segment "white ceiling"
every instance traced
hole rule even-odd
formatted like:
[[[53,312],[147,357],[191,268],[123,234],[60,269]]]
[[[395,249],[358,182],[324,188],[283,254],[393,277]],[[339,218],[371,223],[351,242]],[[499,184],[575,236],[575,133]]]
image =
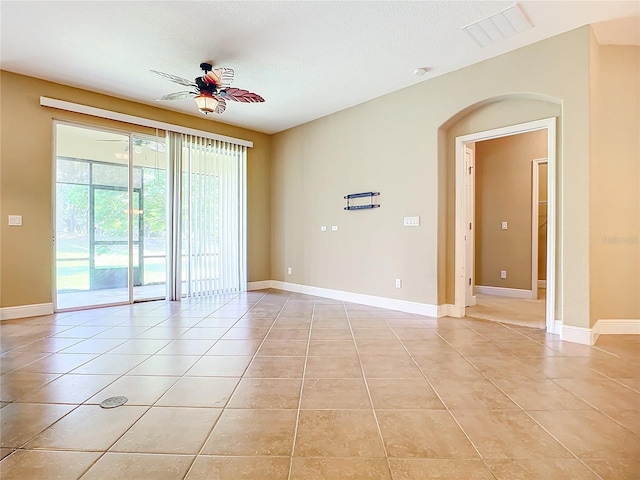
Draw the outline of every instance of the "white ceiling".
[[[200,76],[199,63],[212,59],[216,65],[235,68],[235,86],[257,92],[267,100],[262,104],[229,103],[226,112],[214,119],[266,133],[275,133],[543,39],[591,23],[601,44],[640,44],[640,1],[524,1],[519,3],[535,28],[500,42],[480,49],[461,28],[516,4],[512,1],[203,1],[116,1],[42,2],[2,0],[0,4],[1,37],[0,68],[6,70],[199,116],[192,98],[160,103],[154,99],[168,93],[186,89],[150,73],[151,68],[190,79]],[[412,72],[419,67],[431,68],[425,76],[415,76]]]

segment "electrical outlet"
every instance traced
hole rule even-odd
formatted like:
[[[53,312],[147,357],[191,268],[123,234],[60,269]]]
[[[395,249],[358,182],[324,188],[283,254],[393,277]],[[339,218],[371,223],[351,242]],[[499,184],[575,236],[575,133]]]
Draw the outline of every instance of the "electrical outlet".
[[[292,269],[293,268],[289,267],[287,269],[287,274],[290,275],[292,274]]]
[[[402,283],[401,279],[396,279],[395,282],[395,288],[401,288],[402,284]]]
[[[505,270],[501,270],[500,274],[500,278],[502,279],[506,279],[507,277],[507,271]]]

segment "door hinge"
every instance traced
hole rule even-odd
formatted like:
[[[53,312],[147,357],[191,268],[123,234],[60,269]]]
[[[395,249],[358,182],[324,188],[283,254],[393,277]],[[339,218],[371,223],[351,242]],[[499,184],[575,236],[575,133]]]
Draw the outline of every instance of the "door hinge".
[[[472,283],[472,279],[470,278],[469,277],[468,282],[468,283],[470,287]]]
[[[469,226],[469,230],[473,229],[472,228],[472,224],[470,221]]]

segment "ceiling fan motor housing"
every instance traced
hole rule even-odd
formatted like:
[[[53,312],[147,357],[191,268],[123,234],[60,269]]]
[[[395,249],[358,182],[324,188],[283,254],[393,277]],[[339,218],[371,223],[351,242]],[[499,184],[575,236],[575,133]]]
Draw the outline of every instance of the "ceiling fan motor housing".
[[[215,84],[212,83],[210,84],[204,82],[203,77],[197,77],[195,80],[196,85],[197,85],[200,92],[208,93],[213,94],[217,92],[217,88]]]

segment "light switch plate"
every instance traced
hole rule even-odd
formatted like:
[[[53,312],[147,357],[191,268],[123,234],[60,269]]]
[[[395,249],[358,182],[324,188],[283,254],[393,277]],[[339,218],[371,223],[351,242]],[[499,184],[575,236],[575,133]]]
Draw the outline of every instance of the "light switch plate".
[[[22,226],[22,215],[8,215],[8,224],[11,226]]]
[[[412,226],[412,227],[421,225],[420,224],[420,217],[418,216],[414,216],[410,217],[404,217],[404,226]]]
[[[332,231],[338,231],[338,227],[337,225],[333,225],[331,228]]]
[[[327,231],[327,227],[323,225],[323,226],[320,227],[320,230],[324,232]]]
[[[503,221],[501,224],[501,228],[502,230],[506,230],[508,229],[508,225],[507,221]]]

